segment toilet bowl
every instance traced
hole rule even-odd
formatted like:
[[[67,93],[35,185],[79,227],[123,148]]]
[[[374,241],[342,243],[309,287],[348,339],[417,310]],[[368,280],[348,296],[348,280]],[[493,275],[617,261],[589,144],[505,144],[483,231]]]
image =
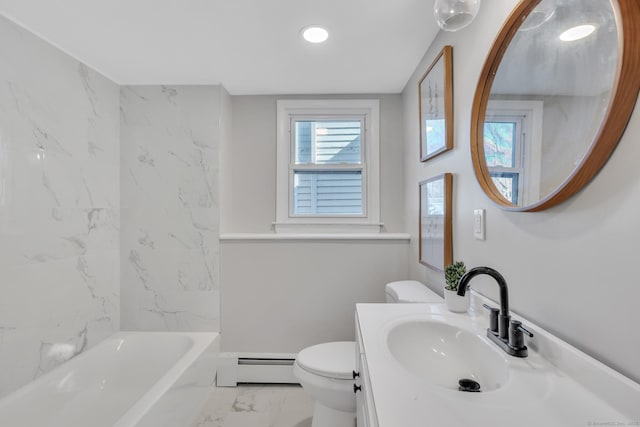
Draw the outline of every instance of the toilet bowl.
[[[299,352],[293,367],[293,373],[304,389],[308,393],[315,399],[312,427],[354,427],[356,422],[356,401],[354,391],[353,373],[355,369],[356,350],[354,341],[324,343],[305,348]],[[442,303],[444,300],[420,282],[409,280],[388,283],[385,287],[386,301],[390,303]]]
[[[309,347],[299,352],[293,367],[294,374],[304,388],[315,400],[312,427],[332,426],[337,427],[354,427],[355,419],[356,403],[354,398],[352,373],[355,368],[355,342],[335,342],[325,343]]]

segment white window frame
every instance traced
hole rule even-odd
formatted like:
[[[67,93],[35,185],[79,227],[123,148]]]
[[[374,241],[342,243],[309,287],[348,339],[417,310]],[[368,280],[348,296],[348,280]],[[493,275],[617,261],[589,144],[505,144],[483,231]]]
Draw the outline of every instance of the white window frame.
[[[516,121],[511,119],[516,118],[520,120],[521,127],[516,150],[516,157],[518,155],[517,168],[489,168],[498,172],[508,172],[512,171],[520,173],[518,206],[525,206],[539,200],[540,188],[541,154],[543,110],[543,101],[531,100],[490,100],[488,103],[486,116],[490,116],[497,121]]]
[[[330,99],[321,100],[277,100],[277,158],[276,181],[276,219],[274,226],[276,233],[379,233],[382,225],[380,221],[379,144],[379,100],[371,99],[358,100]],[[320,170],[324,168],[334,170],[362,170],[362,191],[363,215],[293,215],[293,172],[307,169]],[[295,164],[293,133],[293,122],[302,118],[311,119],[353,119],[362,120],[361,150],[362,164],[355,167],[351,164],[314,165],[310,166]]]

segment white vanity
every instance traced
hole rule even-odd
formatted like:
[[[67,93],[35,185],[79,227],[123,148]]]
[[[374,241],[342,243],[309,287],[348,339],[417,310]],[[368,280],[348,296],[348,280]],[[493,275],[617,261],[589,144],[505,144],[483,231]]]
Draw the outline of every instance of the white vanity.
[[[358,426],[402,427],[421,426],[550,426],[640,426],[640,384],[634,382],[518,316],[512,316],[524,323],[535,335],[525,343],[529,348],[529,357],[519,358],[508,355],[486,337],[486,329],[490,321],[481,304],[497,305],[474,292],[470,313],[460,314],[449,312],[444,304],[358,304],[356,312],[357,360],[354,386],[356,391]],[[472,379],[480,384],[480,392],[458,391],[459,379]]]

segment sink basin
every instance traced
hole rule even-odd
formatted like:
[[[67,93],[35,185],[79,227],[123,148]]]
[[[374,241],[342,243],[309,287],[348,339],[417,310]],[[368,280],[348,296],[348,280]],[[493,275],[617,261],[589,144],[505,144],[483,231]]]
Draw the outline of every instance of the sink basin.
[[[412,374],[421,377],[427,382],[448,389],[459,390],[459,380],[464,379],[473,380],[480,384],[480,391],[491,391],[499,388],[506,383],[509,374],[507,361],[499,349],[492,347],[494,344],[467,330],[449,324],[431,321],[411,321],[397,324],[389,330],[387,337],[387,345],[393,357]]]

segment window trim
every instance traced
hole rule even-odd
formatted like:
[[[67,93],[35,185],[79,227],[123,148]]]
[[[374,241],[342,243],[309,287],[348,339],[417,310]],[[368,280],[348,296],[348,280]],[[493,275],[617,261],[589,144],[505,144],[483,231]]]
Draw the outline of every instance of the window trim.
[[[518,206],[528,206],[532,200],[538,200],[540,191],[541,155],[543,110],[544,102],[537,100],[489,100],[487,108],[486,117],[522,117],[522,128],[519,142],[522,153],[518,153],[521,170],[526,171],[526,182],[519,182],[520,196]],[[509,172],[508,168],[495,168],[495,172]],[[520,181],[524,178],[520,175]]]
[[[338,99],[304,100],[287,99],[277,101],[276,200],[276,219],[274,226],[276,233],[359,233],[379,233],[381,226],[380,220],[379,145],[379,99]],[[292,126],[294,118],[305,117],[318,119],[343,117],[348,118],[363,117],[362,153],[363,163],[357,166],[353,164],[343,165],[328,165],[327,168],[334,170],[344,168],[362,170],[362,189],[363,215],[336,215],[326,216],[304,215],[292,215],[293,191],[293,170],[303,170],[305,165],[296,165],[293,151]],[[323,168],[315,164],[314,168],[319,169]]]

